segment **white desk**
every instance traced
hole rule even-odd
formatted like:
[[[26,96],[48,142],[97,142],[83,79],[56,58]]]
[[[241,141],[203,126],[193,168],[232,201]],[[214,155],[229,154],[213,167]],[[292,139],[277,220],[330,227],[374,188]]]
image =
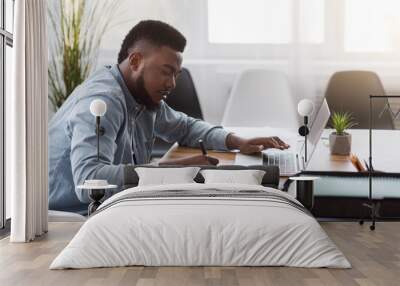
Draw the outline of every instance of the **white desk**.
[[[400,130],[372,130],[372,144],[373,166],[375,170],[391,173],[400,173]],[[328,171],[353,172],[358,172],[350,161],[348,156],[331,155],[329,148],[329,134],[334,131],[331,129],[325,129],[306,168],[307,171],[320,171],[324,172]],[[296,149],[299,151],[305,139],[297,134],[297,130],[291,129],[281,129],[264,127],[260,128],[236,127],[228,127],[226,130],[234,132],[241,136],[247,138],[263,136],[278,136]],[[369,130],[365,129],[353,129],[348,131],[352,136],[352,147],[351,152],[358,156],[360,160],[368,162],[369,152]]]
[[[373,166],[375,170],[391,173],[400,173],[400,130],[373,130],[372,135],[372,150]],[[334,171],[357,172],[355,168],[349,160],[349,156],[340,156],[330,155],[328,135],[333,131],[329,129],[325,129],[322,138],[319,142],[311,159],[307,167],[307,171]],[[348,132],[352,134],[352,147],[351,152],[358,156],[361,161],[366,160],[368,163],[369,151],[369,131],[364,129],[353,129]]]
[[[376,170],[387,172],[400,173],[400,130],[374,130],[372,139],[373,147],[373,165]],[[349,160],[349,156],[341,156],[331,155],[329,149],[328,137],[332,130],[326,129],[323,134],[321,139],[316,148],[307,167],[307,171],[333,171],[356,172],[356,170]],[[297,142],[297,146],[302,145],[303,139],[297,135],[296,131],[287,129],[265,128],[226,127],[226,129],[246,138],[257,136],[280,136],[282,140]],[[359,156],[360,160],[364,160],[368,161],[369,141],[368,130],[360,129],[353,129],[349,131],[352,135],[352,152]],[[199,150],[181,147],[174,145],[167,154],[163,158],[179,158],[191,155],[198,154]],[[222,164],[233,164],[235,159],[236,153],[210,152],[210,155],[220,159]]]

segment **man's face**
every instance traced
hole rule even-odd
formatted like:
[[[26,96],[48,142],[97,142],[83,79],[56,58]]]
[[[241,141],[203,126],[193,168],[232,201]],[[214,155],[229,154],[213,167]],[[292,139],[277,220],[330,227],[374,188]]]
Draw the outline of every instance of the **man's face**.
[[[139,74],[136,80],[136,89],[137,95],[144,105],[149,109],[154,110],[159,106],[161,100],[166,99],[171,90],[175,88],[176,83],[176,79],[181,69],[182,57],[181,53],[174,50],[166,46],[159,48],[157,48],[144,57]]]

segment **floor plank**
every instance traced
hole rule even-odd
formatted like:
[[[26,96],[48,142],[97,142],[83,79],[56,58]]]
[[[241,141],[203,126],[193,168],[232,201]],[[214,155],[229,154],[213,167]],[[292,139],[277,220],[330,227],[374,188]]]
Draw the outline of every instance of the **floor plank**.
[[[208,286],[223,285],[236,286],[295,285],[315,286],[324,285],[384,286],[399,285],[398,276],[400,272],[400,222],[382,222],[377,224],[377,229],[373,232],[369,230],[368,223],[362,226],[352,222],[323,222],[321,224],[330,237],[344,253],[352,264],[353,268],[348,270],[338,269],[315,269],[280,267],[128,267],[76,270],[65,270],[49,271],[48,267],[57,254],[64,248],[81,226],[81,223],[49,223],[49,233],[31,243],[9,243],[8,238],[0,240],[0,285],[4,286],[11,285],[68,285],[125,285],[148,286],[178,286],[183,285]]]

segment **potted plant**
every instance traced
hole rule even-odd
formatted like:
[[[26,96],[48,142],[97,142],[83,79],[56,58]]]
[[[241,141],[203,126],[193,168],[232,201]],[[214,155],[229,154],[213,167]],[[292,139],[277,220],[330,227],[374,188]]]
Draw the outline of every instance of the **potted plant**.
[[[329,143],[331,154],[336,155],[349,155],[351,151],[351,135],[344,130],[351,128],[356,125],[350,113],[344,112],[334,112],[331,117],[332,126],[335,130],[335,132],[332,132],[329,137]]]
[[[105,33],[109,28],[115,15],[118,11],[117,7],[120,2],[115,0],[99,1],[77,0],[56,0],[50,2],[48,11],[50,23],[49,28],[50,39],[49,44],[49,65],[48,70],[49,94],[48,96],[53,108],[54,113],[58,110],[74,89],[86,79],[95,67],[100,45],[103,37]]]

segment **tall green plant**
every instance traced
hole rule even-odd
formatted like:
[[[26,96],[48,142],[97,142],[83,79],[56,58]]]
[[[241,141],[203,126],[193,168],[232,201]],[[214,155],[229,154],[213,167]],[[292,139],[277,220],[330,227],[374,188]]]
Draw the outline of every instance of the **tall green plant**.
[[[50,5],[48,11],[50,22],[49,28],[52,41],[50,42],[49,49],[50,56],[48,73],[49,81],[49,98],[55,111],[60,107],[76,87],[82,83],[89,75],[96,64],[99,48],[103,35],[109,27],[115,11],[117,1],[75,0],[57,0],[52,3],[56,5]]]

